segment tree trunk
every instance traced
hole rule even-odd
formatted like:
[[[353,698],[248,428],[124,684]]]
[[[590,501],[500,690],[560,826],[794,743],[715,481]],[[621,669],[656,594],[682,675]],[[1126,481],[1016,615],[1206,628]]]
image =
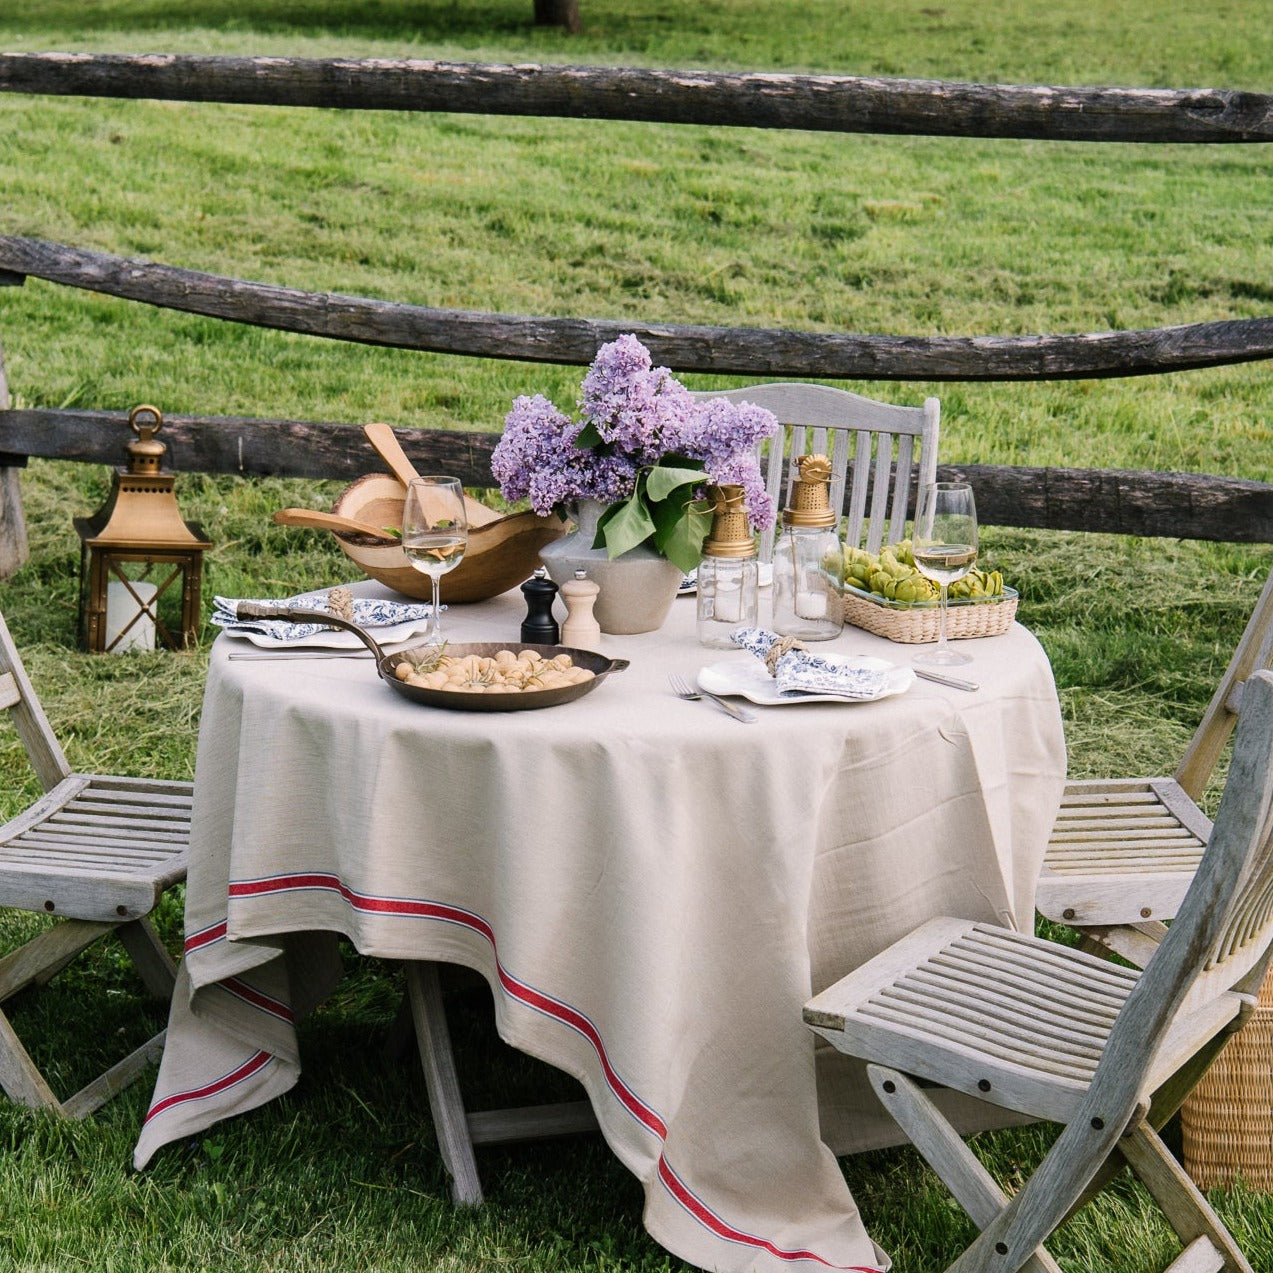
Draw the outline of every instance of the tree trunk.
[[[579,0],[534,0],[534,20],[536,25],[549,25],[562,27],[567,33],[576,34],[582,30],[579,6]]]

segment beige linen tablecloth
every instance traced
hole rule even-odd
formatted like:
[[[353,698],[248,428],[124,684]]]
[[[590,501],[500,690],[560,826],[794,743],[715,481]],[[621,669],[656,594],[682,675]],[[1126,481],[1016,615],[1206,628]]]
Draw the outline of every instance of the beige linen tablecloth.
[[[183,963],[155,1094],[134,1158],[142,1168],[160,1146],[271,1099],[295,1084],[301,1064],[292,1023],[334,987],[336,933],[370,956],[456,962],[480,970],[493,987],[502,1038],[582,1080],[610,1147],[645,1186],[647,1230],[667,1249],[707,1270],[887,1267],[867,1235],[833,1154],[900,1139],[854,1068],[829,1051],[818,1056],[800,1015],[804,1000],[931,915],[946,913],[1030,926],[1035,878],[1063,784],[1066,755],[1049,662],[1026,629],[961,645],[975,653],[976,695],[917,681],[905,694],[870,703],[761,707],[757,724],[742,725],[707,704],[673,698],[665,679],[724,657],[695,643],[692,599],[679,599],[661,632],[602,639],[601,650],[632,662],[588,695],[550,710],[495,714],[431,709],[408,701],[377,680],[369,660],[226,661],[245,642],[222,636],[214,648],[201,725]],[[450,640],[517,640],[524,604],[519,593],[447,613]],[[827,648],[908,661],[914,651],[849,629]]]

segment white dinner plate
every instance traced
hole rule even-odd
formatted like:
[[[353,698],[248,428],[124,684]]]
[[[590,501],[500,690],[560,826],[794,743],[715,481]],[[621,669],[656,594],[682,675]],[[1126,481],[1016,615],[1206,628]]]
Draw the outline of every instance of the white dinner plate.
[[[364,643],[353,633],[338,629],[328,629],[312,635],[295,638],[279,638],[253,631],[236,628],[223,628],[225,636],[245,639],[254,645],[266,649],[330,648],[335,649],[366,649]],[[428,619],[386,627],[368,628],[368,632],[382,648],[407,640],[411,637],[426,632],[429,626]]]
[[[819,702],[851,703],[871,701],[903,693],[914,683],[915,674],[911,666],[890,664],[887,660],[867,657],[851,660],[855,666],[885,672],[885,679],[879,692],[870,697],[848,697],[834,694],[794,692],[780,693],[762,661],[748,653],[704,667],[697,674],[700,688],[720,695],[744,697],[755,704],[769,706]]]

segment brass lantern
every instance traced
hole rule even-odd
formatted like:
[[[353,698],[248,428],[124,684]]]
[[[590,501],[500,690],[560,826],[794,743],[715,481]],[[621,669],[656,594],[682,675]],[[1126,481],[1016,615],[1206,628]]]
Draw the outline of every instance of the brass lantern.
[[[166,446],[156,438],[164,420],[155,406],[139,405],[129,413],[129,426],[137,436],[127,444],[128,466],[115,469],[109,499],[93,517],[73,519],[81,544],[79,612],[79,641],[87,652],[121,651],[136,646],[152,649],[156,638],[172,650],[196,641],[199,627],[202,555],[210,545],[198,523],[183,521],[174,494],[174,474],[161,468]]]

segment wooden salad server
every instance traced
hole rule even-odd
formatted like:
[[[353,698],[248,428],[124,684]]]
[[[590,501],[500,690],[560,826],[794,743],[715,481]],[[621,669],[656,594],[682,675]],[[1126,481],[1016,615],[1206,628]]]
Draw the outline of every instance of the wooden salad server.
[[[301,508],[289,508],[275,511],[272,521],[281,525],[329,530],[337,533],[352,534],[395,540],[399,537],[392,534],[383,527],[332,513]]]
[[[421,475],[403,449],[392,427],[382,422],[375,422],[364,425],[364,432],[373,448],[405,488],[414,479]],[[466,495],[465,500],[470,528],[475,528],[500,519],[502,515]]]

